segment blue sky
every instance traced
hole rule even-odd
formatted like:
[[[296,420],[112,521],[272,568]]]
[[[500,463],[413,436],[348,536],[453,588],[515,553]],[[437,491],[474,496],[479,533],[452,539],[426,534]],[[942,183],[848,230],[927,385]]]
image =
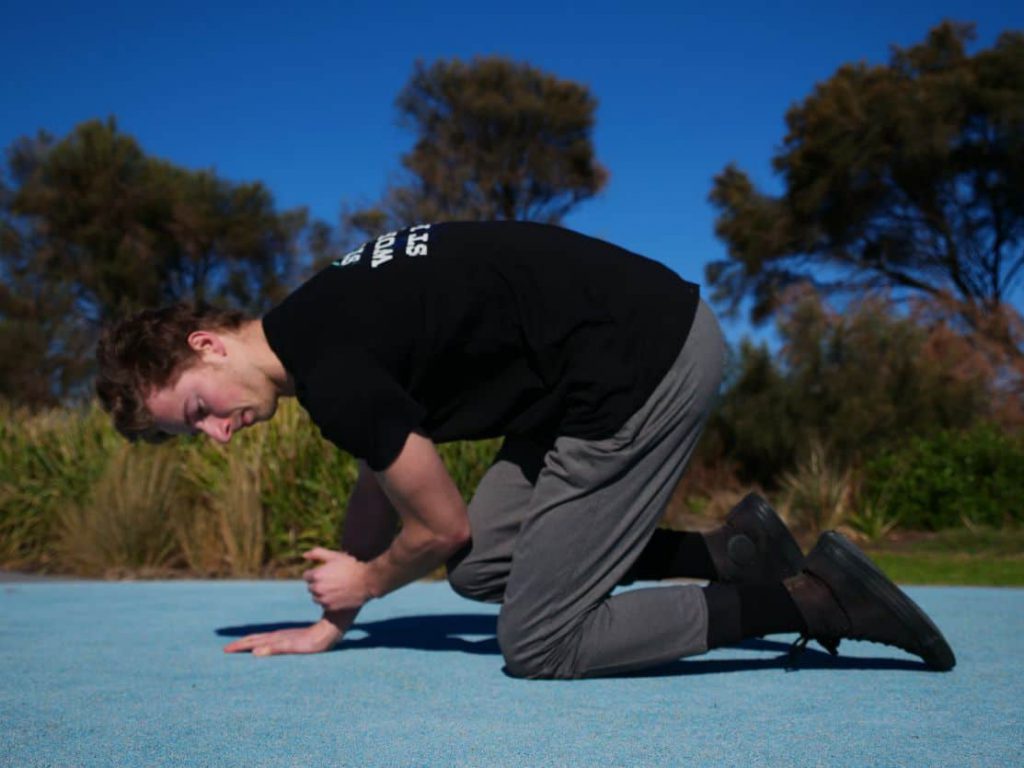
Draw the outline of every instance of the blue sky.
[[[595,141],[597,156],[612,174],[605,192],[570,215],[565,224],[661,260],[687,278],[702,281],[704,264],[725,255],[713,232],[714,213],[707,201],[713,175],[734,160],[768,191],[778,191],[769,160],[784,136],[784,111],[846,61],[886,62],[891,44],[913,45],[943,18],[977,22],[979,46],[989,47],[1002,30],[1024,28],[1024,6],[1002,0],[869,1],[852,4],[777,2],[518,2],[352,2],[232,3],[40,2],[9,3],[0,16],[0,145],[42,128],[61,137],[81,121],[110,115],[150,153],[191,168],[212,168],[230,180],[266,182],[282,209],[306,204],[315,216],[334,222],[341,204],[372,203],[399,167],[399,156],[412,145],[412,135],[398,125],[393,99],[411,75],[415,60],[502,54],[586,85],[599,101]],[[725,324],[733,340],[750,331],[744,322]]]

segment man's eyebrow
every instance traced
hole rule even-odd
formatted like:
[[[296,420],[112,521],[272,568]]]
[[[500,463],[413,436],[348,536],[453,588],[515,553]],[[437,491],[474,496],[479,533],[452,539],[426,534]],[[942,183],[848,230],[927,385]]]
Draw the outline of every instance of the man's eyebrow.
[[[188,402],[187,398],[183,403],[183,422],[185,426],[189,426],[188,406]]]

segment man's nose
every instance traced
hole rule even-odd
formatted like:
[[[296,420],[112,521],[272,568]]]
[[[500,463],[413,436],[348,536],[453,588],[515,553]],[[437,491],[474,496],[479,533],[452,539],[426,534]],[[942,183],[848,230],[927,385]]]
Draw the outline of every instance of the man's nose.
[[[232,428],[230,419],[226,418],[220,419],[207,418],[203,427],[207,434],[218,443],[225,444],[229,442],[232,434]]]

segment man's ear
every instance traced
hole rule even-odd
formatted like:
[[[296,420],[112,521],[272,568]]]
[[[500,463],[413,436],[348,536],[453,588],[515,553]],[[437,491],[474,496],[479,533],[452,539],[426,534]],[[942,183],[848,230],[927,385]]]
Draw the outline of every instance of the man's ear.
[[[226,352],[225,344],[219,335],[213,332],[205,330],[192,331],[187,340],[192,349],[201,355],[208,353],[218,356],[224,356]]]

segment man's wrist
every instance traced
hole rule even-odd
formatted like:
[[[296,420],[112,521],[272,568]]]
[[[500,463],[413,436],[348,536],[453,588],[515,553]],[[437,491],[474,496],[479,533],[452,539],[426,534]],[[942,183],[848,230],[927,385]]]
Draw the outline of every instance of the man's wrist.
[[[379,562],[380,558],[365,563],[364,576],[364,604],[373,599],[382,597],[387,591],[383,580]]]
[[[318,631],[323,637],[335,640],[345,633],[354,619],[357,610],[347,610],[343,611],[324,611],[323,618],[317,623]]]

